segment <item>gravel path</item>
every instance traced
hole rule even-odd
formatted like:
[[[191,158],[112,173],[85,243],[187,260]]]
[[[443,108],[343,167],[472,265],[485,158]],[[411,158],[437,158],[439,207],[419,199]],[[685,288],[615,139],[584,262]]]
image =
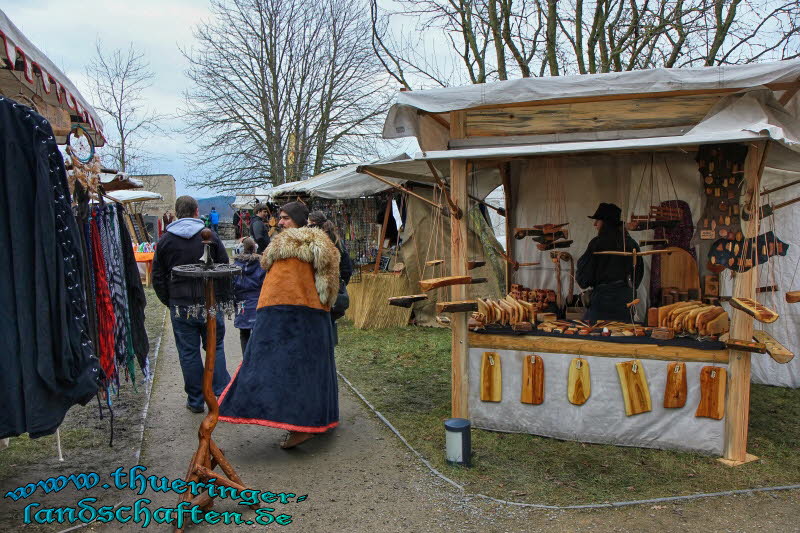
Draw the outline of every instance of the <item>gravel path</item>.
[[[502,505],[464,495],[429,472],[341,382],[340,387],[341,427],[288,452],[278,448],[285,432],[268,428],[220,423],[213,436],[245,482],[256,490],[309,495],[303,503],[276,504],[276,513],[292,514],[292,523],[285,527],[256,525],[194,525],[189,530],[239,531],[267,527],[306,532],[396,532],[617,531],[800,531],[800,508],[797,491],[710,499],[678,504],[651,505],[588,511],[542,511]],[[147,473],[172,479],[182,478],[196,443],[196,430],[203,417],[186,411],[180,368],[171,329],[168,321],[158,361],[140,464],[147,466]],[[229,372],[233,373],[241,358],[237,332],[229,322],[225,341]],[[255,520],[255,512],[230,500],[218,499],[214,511],[242,511],[244,520]],[[151,509],[161,506],[173,507],[177,500],[175,493],[148,492],[143,496],[152,500]],[[91,526],[88,530],[141,530],[139,525],[111,523],[104,528]],[[129,506],[138,496],[120,491],[117,499]],[[167,532],[169,526],[152,524],[148,529]]]

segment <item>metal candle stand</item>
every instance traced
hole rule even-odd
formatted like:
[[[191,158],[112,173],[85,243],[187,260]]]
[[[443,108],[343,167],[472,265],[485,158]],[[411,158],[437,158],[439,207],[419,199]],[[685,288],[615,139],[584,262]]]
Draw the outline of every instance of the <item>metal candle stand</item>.
[[[185,482],[200,481],[207,483],[210,479],[215,479],[215,484],[242,491],[247,489],[233,467],[226,459],[223,452],[212,439],[211,435],[217,424],[219,415],[219,405],[212,388],[216,354],[217,330],[216,316],[217,312],[231,311],[234,307],[226,302],[219,309],[215,297],[215,280],[229,282],[242,271],[239,267],[220,263],[214,263],[210,253],[212,230],[205,228],[201,233],[205,251],[200,264],[176,266],[172,271],[172,275],[193,278],[202,284],[204,301],[202,314],[206,321],[206,354],[202,387],[205,401],[208,407],[208,413],[202,422],[198,431],[198,446],[190,462]],[[181,496],[179,502],[189,502],[192,506],[197,505],[205,512],[213,507],[213,497],[204,491],[193,498],[190,490]],[[217,466],[221,467],[224,476],[213,472]],[[257,504],[250,507],[254,509],[258,508]],[[192,314],[197,315],[197,308]],[[184,528],[176,528],[177,532]]]

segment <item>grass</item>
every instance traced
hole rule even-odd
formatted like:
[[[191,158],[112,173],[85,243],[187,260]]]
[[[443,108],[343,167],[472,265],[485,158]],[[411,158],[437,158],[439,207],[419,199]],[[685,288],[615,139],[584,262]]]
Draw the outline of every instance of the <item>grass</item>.
[[[45,459],[57,456],[56,435],[51,435],[31,440],[26,434],[9,440],[9,447],[0,452],[0,480],[11,476],[18,469],[26,465],[38,463]],[[81,428],[60,431],[63,450],[86,447],[97,447],[102,446],[106,439],[105,435],[91,429]]]
[[[501,433],[479,430],[472,430],[473,468],[450,466],[444,460],[444,431],[442,423],[450,415],[450,330],[406,327],[367,331],[358,330],[343,320],[339,324],[340,343],[337,349],[337,367],[368,400],[392,422],[409,442],[438,469],[473,492],[516,501],[564,505],[617,501],[800,483],[800,389],[795,390],[757,385],[752,386],[748,452],[760,457],[758,461],[735,468],[726,467],[712,457],[682,452],[578,443],[530,435]]]
[[[72,410],[88,409],[75,405],[67,415],[60,431],[63,449],[65,454],[75,449],[93,450],[97,453],[111,457],[121,447],[111,448],[107,447],[108,435],[105,422],[94,420],[94,401],[89,403],[93,416],[78,417],[77,421],[72,419],[76,414]],[[0,480],[22,470],[27,466],[36,464],[47,458],[55,457],[56,451],[56,442],[55,435],[32,439],[25,435],[11,439],[8,449],[0,450]],[[155,355],[153,351],[156,343],[161,334],[164,317],[164,307],[157,298],[152,287],[144,287],[147,303],[145,314],[145,324],[150,344],[150,353],[151,365]],[[130,414],[136,418],[140,418],[141,407],[144,402],[144,390],[141,385],[141,373],[137,373],[136,391],[131,383],[124,383],[121,392],[136,411]],[[75,427],[87,424],[91,424],[91,427]]]

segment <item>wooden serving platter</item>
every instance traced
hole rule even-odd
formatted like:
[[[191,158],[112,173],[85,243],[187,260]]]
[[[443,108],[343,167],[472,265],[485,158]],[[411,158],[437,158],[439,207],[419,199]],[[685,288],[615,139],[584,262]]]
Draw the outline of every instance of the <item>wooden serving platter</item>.
[[[626,415],[629,416],[651,411],[651,402],[649,390],[643,366],[639,360],[635,360],[618,363],[616,365],[622,391]]]
[[[482,359],[481,372],[481,384],[480,389],[481,401],[492,402],[500,402],[502,399],[502,377],[500,355],[495,352],[484,352]]]
[[[449,276],[445,277],[428,279],[419,281],[420,288],[426,292],[440,287],[456,285],[469,284],[473,281],[471,276]]]
[[[477,300],[465,300],[461,301],[452,301],[438,302],[436,305],[437,314],[443,313],[464,312],[478,311],[478,305]]]
[[[790,362],[793,358],[794,354],[784,346],[773,338],[770,334],[764,331],[754,331],[753,337],[757,342],[761,343],[765,346],[766,350],[770,357],[778,363],[783,364]]]
[[[729,302],[731,306],[744,312],[752,316],[757,320],[763,323],[771,323],[776,321],[779,317],[778,313],[760,303],[748,298],[731,298]]]
[[[582,405],[587,401],[591,393],[591,387],[589,365],[587,360],[579,357],[571,360],[568,376],[568,387],[567,392],[569,402],[575,405]]]
[[[700,384],[700,388],[701,398],[695,414],[696,417],[706,417],[718,420],[722,419],[724,415],[725,405],[725,397],[727,381],[727,373],[725,368],[713,366],[706,366],[701,369]]]
[[[672,362],[668,364],[663,406],[665,408],[680,408],[684,407],[687,399],[687,386],[686,367],[684,362]]]
[[[521,403],[536,405],[542,404],[544,400],[544,368],[541,356],[532,354],[526,356],[523,360]]]
[[[738,339],[730,339],[725,343],[728,350],[733,350],[756,353],[766,353],[767,351],[765,344],[755,341],[749,341]]]

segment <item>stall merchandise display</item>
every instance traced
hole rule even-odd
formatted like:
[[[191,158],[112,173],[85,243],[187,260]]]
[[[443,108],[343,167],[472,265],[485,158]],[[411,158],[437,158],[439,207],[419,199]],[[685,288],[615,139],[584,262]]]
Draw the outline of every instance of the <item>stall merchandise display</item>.
[[[4,352],[0,366],[0,402],[4,412],[0,419],[0,439],[27,433],[34,438],[54,433],[72,405],[89,403],[96,393],[103,375],[91,336],[85,294],[84,261],[82,229],[72,211],[65,165],[49,123],[29,108],[0,96],[0,143],[5,162],[0,168],[0,199],[5,207],[0,223],[0,268],[7,279],[0,290],[0,306],[5,316],[1,323]],[[19,213],[36,214],[30,221]]]

